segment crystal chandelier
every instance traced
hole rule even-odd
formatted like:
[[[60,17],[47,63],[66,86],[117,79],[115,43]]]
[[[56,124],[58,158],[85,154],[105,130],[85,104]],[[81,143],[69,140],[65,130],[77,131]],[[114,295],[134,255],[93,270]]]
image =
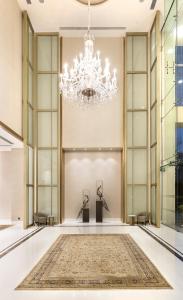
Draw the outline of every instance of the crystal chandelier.
[[[64,98],[71,101],[79,103],[80,105],[95,104],[103,103],[112,98],[117,92],[117,87],[116,68],[111,75],[110,68],[110,62],[106,57],[105,61],[105,65],[103,68],[101,61],[100,54],[100,50],[94,55],[94,38],[90,31],[90,0],[88,2],[88,30],[84,38],[84,54],[80,53],[79,57],[77,57],[73,60],[74,64],[70,71],[67,64],[64,65],[64,72],[60,76],[60,91]]]

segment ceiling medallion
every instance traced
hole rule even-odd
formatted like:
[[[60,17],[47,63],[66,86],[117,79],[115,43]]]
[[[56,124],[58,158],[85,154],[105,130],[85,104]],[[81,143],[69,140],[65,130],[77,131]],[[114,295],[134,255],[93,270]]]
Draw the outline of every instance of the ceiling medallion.
[[[90,28],[91,19],[90,10],[90,0],[88,0],[88,30],[84,38],[84,52],[77,56],[73,59],[73,67],[69,70],[67,63],[64,66],[64,72],[60,76],[60,91],[66,100],[70,100],[79,104],[80,105],[85,105],[105,103],[114,96],[117,92],[117,83],[116,70],[115,68],[111,74],[109,59],[105,58],[105,65],[103,66],[99,50],[95,55],[94,50],[94,37],[91,33]]]
[[[90,2],[91,5],[96,5],[101,4],[109,0],[91,0],[91,4]],[[83,4],[88,5],[88,0],[76,0],[79,2]]]

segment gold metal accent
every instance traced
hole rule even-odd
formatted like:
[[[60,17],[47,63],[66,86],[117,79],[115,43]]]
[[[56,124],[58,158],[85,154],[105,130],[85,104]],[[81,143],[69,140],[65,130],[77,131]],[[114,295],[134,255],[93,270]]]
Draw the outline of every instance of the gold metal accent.
[[[98,5],[103,3],[109,0],[91,0],[91,5]],[[79,2],[85,5],[88,5],[88,0],[76,0]]]
[[[124,165],[125,163],[124,170],[124,198],[125,216],[124,220],[128,223],[128,207],[127,190],[128,186],[146,186],[147,188],[147,201],[146,205],[148,210],[148,197],[149,199],[148,188],[149,171],[148,164],[149,151],[148,134],[148,108],[149,104],[148,97],[148,64],[149,66],[148,59],[148,33],[146,32],[138,33],[140,32],[135,32],[131,33],[127,33],[125,39],[125,52],[124,59],[125,63],[124,68],[125,75],[124,76],[124,105],[123,109],[124,109],[123,117],[124,121],[123,125],[124,131]],[[147,140],[147,145],[145,146],[140,147],[134,146],[130,147],[129,148],[127,138],[128,140],[127,133],[127,116],[129,112],[133,113],[134,112],[139,112],[143,111],[147,113],[147,134],[146,132]],[[127,151],[130,150],[135,150],[137,149],[142,149],[146,150],[147,154],[147,174],[146,183],[142,184],[128,184],[127,179],[128,174],[127,169]],[[138,74],[145,74],[147,78],[147,84],[146,105],[146,109],[128,109],[127,106],[127,100],[128,82],[127,78],[131,73],[131,75]],[[145,36],[146,38],[146,54],[147,58],[146,65],[146,70],[144,71],[135,71],[131,70],[131,71],[127,70],[128,53],[127,48],[127,38],[130,37],[139,37],[141,36]]]

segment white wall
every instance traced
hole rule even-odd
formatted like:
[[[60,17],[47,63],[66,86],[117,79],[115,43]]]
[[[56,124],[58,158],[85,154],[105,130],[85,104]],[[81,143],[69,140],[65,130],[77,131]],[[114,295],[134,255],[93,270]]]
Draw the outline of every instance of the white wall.
[[[65,155],[65,219],[75,219],[82,204],[82,192],[84,188],[90,190],[90,217],[95,219],[95,214],[96,186],[96,181],[103,179],[104,197],[106,198],[108,205],[110,209],[110,213],[106,213],[104,210],[104,218],[121,219],[121,153],[119,152],[66,152]]]
[[[22,135],[22,26],[22,21],[21,12],[16,0],[0,0],[0,120],[20,135]]]
[[[123,138],[122,133],[122,114],[123,104],[122,100],[123,92],[123,43],[122,38],[96,38],[95,45],[95,50],[101,50],[101,56],[104,60],[107,56],[110,60],[112,68],[117,68],[118,72],[118,76],[119,90],[117,96],[116,95],[111,103],[110,103],[84,110],[76,105],[72,105],[63,101],[63,147],[67,148],[78,147],[122,147],[122,142]],[[83,50],[83,38],[63,38],[63,52],[62,60],[63,64],[67,62],[71,67],[73,63],[73,58]]]
[[[15,221],[20,217],[22,221],[24,210],[24,149],[17,149],[10,152],[0,152],[0,223]]]

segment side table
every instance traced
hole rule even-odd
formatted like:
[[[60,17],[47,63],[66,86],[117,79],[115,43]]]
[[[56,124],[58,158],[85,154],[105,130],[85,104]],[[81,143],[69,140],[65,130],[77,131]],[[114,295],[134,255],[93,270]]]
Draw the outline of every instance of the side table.
[[[130,218],[130,225],[133,226],[135,225],[136,221],[136,215],[134,214],[129,214],[131,215],[128,215],[129,220]]]
[[[53,226],[54,224],[54,216],[48,216],[47,219],[47,223],[49,226]]]

